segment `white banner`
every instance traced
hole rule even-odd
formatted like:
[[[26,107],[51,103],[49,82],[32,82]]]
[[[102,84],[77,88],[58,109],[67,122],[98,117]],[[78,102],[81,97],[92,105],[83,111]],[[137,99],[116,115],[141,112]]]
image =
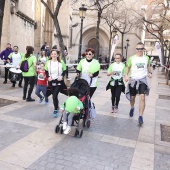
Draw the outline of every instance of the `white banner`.
[[[157,52],[159,57],[160,63],[162,66],[162,57],[161,46],[162,45],[158,42],[155,43],[155,48]]]
[[[118,42],[118,35],[116,35],[113,40],[113,42],[110,55],[110,64],[111,62],[115,48]]]

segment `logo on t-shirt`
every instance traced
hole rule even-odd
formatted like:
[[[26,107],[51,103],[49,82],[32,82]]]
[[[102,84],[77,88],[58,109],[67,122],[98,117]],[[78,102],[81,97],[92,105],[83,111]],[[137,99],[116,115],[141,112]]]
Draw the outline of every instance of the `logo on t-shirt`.
[[[114,71],[114,74],[112,75],[119,76],[121,75],[121,71]]]
[[[146,63],[136,63],[137,68],[139,69],[144,68],[145,64]]]
[[[38,79],[40,80],[44,80],[44,75],[45,74],[41,73],[39,74],[38,75]]]

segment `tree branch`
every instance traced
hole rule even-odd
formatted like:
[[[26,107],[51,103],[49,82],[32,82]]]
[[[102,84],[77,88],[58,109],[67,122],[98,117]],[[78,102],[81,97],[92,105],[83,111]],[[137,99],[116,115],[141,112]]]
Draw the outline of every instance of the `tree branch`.
[[[52,19],[54,19],[54,15],[49,7],[46,2],[43,1],[45,0],[41,0],[41,2],[46,8],[50,15]]]

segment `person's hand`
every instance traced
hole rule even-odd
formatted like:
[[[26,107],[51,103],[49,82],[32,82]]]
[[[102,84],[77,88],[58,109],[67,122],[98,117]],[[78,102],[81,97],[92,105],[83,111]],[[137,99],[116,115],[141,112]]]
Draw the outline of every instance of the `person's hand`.
[[[50,76],[48,79],[48,81],[52,81],[52,77]]]
[[[79,75],[79,73],[77,73],[75,77],[78,77]]]
[[[150,78],[152,78],[152,73],[149,73],[148,76]]]
[[[90,73],[89,72],[89,77],[93,77],[94,76]]]
[[[5,62],[7,61],[3,59],[3,62]]]
[[[65,110],[62,109],[61,108],[59,112],[61,113]]]
[[[128,83],[129,78],[126,74],[124,79],[126,83],[127,81]]]
[[[113,71],[109,74],[112,75],[114,74],[114,71]]]
[[[60,81],[63,79],[62,76],[59,76],[57,80]]]

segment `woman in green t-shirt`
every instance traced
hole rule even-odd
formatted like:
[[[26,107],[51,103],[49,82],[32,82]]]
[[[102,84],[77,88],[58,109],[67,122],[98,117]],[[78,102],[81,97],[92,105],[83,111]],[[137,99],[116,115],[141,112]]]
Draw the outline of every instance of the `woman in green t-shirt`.
[[[125,90],[124,82],[123,81],[123,77],[125,73],[125,64],[124,64],[121,62],[122,56],[121,54],[116,54],[114,58],[115,58],[115,62],[110,65],[108,69],[107,76],[111,76],[111,78],[106,88],[106,90],[111,89],[111,96],[112,104],[112,108],[111,112],[113,112],[117,113],[118,111],[118,107],[120,99],[121,92],[124,92]]]
[[[26,53],[22,59],[21,62],[22,64],[22,61],[27,60],[28,62],[28,71],[26,72],[22,72],[23,78],[24,76],[24,81],[23,96],[23,100],[27,99],[25,100],[28,102],[35,101],[35,99],[32,99],[31,96],[35,83],[36,68],[36,58],[33,54],[34,48],[31,46],[27,46],[26,49],[27,52]],[[28,96],[27,93],[28,83],[30,86],[28,92]]]

